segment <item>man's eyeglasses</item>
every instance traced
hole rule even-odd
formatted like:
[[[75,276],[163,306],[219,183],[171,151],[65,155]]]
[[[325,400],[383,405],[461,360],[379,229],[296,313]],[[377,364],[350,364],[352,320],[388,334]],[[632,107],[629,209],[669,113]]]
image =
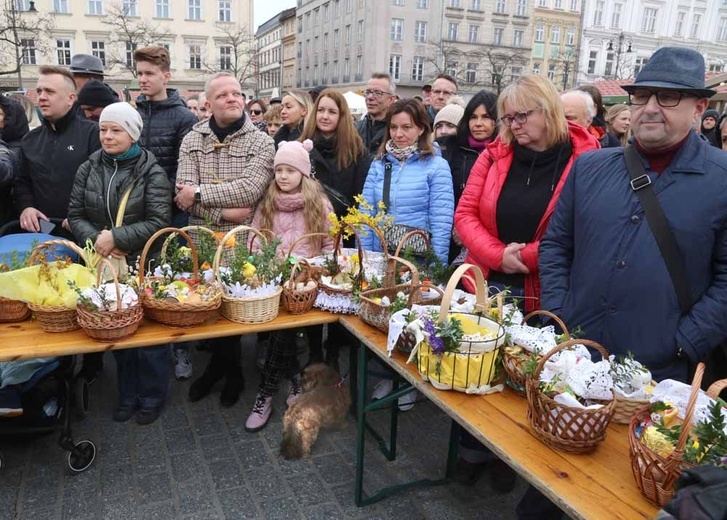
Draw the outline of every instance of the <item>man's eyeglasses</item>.
[[[367,89],[363,91],[363,95],[365,96],[369,96],[370,95],[376,97],[376,98],[380,98],[386,95],[390,97],[391,93],[378,90]]]
[[[512,125],[513,121],[519,124],[525,124],[527,121],[529,116],[540,108],[535,108],[524,112],[519,112],[512,116],[504,116],[500,117],[500,122],[506,126],[506,127],[510,127]]]
[[[263,111],[258,109],[253,109],[249,112],[253,115],[254,115],[258,116],[263,114]]]
[[[629,101],[631,105],[638,106],[647,105],[652,96],[656,96],[656,99],[659,106],[666,108],[676,107],[684,97],[695,97],[688,93],[675,90],[662,90],[654,91],[646,89],[637,89],[629,94]]]
[[[456,93],[454,91],[439,89],[434,89],[430,91],[431,94],[436,96],[441,95],[447,97],[451,96]]]

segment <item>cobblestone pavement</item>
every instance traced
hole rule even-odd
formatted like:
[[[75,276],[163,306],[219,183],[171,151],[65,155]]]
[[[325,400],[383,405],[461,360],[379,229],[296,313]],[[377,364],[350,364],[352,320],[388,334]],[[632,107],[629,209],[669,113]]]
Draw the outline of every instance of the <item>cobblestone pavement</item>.
[[[353,500],[356,425],[352,418],[343,430],[326,432],[318,439],[310,460],[286,461],[277,455],[286,388],[276,397],[270,425],[254,435],[244,432],[244,422],[252,406],[259,377],[254,364],[254,347],[249,344],[245,350],[244,369],[247,386],[238,404],[229,410],[219,406],[219,387],[208,398],[193,404],[186,399],[190,382],[173,382],[168,404],[158,422],[142,428],[132,421],[121,424],[112,422],[110,416],[116,399],[114,357],[106,354],[104,372],[92,388],[90,414],[73,425],[74,440],[92,439],[99,449],[95,463],[85,473],[70,475],[63,452],[56,446],[56,434],[25,441],[0,440],[6,466],[0,473],[0,519],[58,520],[113,519],[287,519],[509,519],[526,486],[521,480],[511,494],[499,495],[490,490],[487,478],[482,478],[473,488],[456,484],[407,490],[364,508],[356,507]],[[411,411],[400,415],[398,456],[395,462],[387,462],[370,437],[367,443],[365,489],[371,492],[380,486],[420,478],[443,476],[450,420],[432,404],[423,400]],[[195,377],[202,371],[210,354],[202,352],[195,354]],[[385,431],[388,414],[384,411],[373,416],[379,431]],[[347,367],[347,357],[341,361]]]

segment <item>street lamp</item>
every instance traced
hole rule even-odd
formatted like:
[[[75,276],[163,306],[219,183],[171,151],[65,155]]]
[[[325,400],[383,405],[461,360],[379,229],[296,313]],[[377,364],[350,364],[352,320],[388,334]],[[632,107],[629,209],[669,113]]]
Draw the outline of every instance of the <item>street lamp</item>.
[[[614,35],[607,40],[608,42],[607,51],[612,52],[614,51],[614,44],[616,44],[616,59],[615,74],[612,75],[616,78],[614,79],[619,79],[619,70],[622,53],[632,53],[633,39],[627,35],[626,36],[622,30],[618,35]],[[627,46],[625,50],[623,46]]]
[[[10,11],[12,19],[12,28],[14,41],[19,90],[23,90],[22,67],[22,53],[21,46],[22,42],[19,40],[18,29],[18,14],[23,11],[18,8],[18,0],[10,0]],[[36,13],[35,1],[30,0],[27,12]]]

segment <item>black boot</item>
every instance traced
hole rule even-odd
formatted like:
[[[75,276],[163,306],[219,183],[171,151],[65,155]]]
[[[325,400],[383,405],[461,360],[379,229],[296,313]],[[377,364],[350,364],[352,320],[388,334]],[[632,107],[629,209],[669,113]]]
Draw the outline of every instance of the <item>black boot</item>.
[[[213,353],[212,357],[202,376],[192,383],[189,390],[189,398],[191,402],[196,402],[207,396],[210,392],[215,383],[223,377],[225,372],[221,357]]]
[[[244,388],[244,378],[241,367],[235,366],[227,370],[225,382],[220,398],[220,405],[227,408],[234,406],[239,399],[240,394]]]

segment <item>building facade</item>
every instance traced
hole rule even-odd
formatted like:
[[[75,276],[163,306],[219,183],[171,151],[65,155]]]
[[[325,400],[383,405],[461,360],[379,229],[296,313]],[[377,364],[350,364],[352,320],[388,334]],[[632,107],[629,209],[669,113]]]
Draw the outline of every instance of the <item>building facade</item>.
[[[14,0],[15,14],[28,24],[42,17],[50,18],[52,27],[47,35],[19,35],[22,69],[22,88],[33,88],[37,80],[38,66],[44,64],[68,66],[72,55],[81,53],[96,55],[104,62],[107,82],[117,88],[136,88],[136,83],[133,72],[133,52],[136,48],[152,44],[162,45],[169,50],[172,62],[172,85],[183,90],[201,90],[209,73],[224,70],[232,72],[248,87],[252,76],[253,40],[250,28],[253,21],[253,0],[35,0]],[[18,87],[18,76],[0,76],[0,88],[13,89]],[[11,56],[15,49],[0,43],[0,56]],[[9,59],[0,63],[0,70],[12,70],[15,66]]]
[[[559,89],[566,90],[574,86],[576,78],[575,71],[577,62],[581,28],[582,0],[534,0],[533,21],[533,37],[531,63],[531,73],[536,74],[547,75]]]
[[[656,49],[666,46],[682,46],[697,50],[704,55],[708,72],[723,72],[727,70],[727,2],[723,0],[683,0],[667,2],[660,0],[591,0],[585,3],[583,17],[583,27],[577,77],[578,83],[587,83],[604,79],[618,79],[634,77]]]
[[[296,28],[297,20],[295,7],[283,12],[280,18],[283,30],[283,38],[282,42],[283,48],[283,67],[282,92],[296,88],[297,53],[296,38]]]
[[[284,54],[283,37],[284,33],[283,16],[294,17],[295,9],[293,8],[277,14],[259,26],[255,35],[256,40],[257,78],[257,97],[267,98],[280,96],[284,67]]]
[[[530,62],[532,34],[528,4],[531,0],[298,0],[297,19],[297,64],[296,85],[300,88],[311,88],[318,85],[333,85],[345,90],[362,89],[372,72],[389,72],[402,96],[418,94],[423,85],[432,81],[437,74],[445,72],[457,78],[462,93],[471,93],[483,88],[500,89],[508,82],[526,71]]]

